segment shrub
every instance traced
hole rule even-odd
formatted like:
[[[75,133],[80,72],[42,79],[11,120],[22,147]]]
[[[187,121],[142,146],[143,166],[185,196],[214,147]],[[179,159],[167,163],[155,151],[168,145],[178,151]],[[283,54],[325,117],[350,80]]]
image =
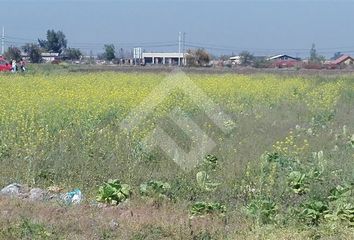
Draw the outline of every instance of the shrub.
[[[294,193],[301,195],[307,193],[309,190],[309,186],[308,188],[309,183],[308,182],[307,175],[302,173],[298,171],[293,171],[289,174],[288,179],[288,185]]]
[[[140,191],[141,195],[154,198],[167,198],[169,191],[171,188],[170,184],[166,182],[152,180],[141,184],[140,187]]]
[[[218,183],[214,183],[209,180],[209,176],[206,171],[201,171],[197,173],[196,176],[197,183],[200,188],[206,191],[212,191],[216,190],[217,186],[221,185]]]
[[[265,224],[273,223],[277,214],[277,207],[276,203],[271,200],[265,199],[254,199],[248,204],[247,209],[251,216],[255,218],[258,223]]]
[[[206,155],[203,161],[203,167],[207,170],[216,170],[219,164],[218,163],[218,158],[214,155],[209,154],[207,155]]]
[[[190,214],[193,216],[202,216],[211,214],[215,214],[222,215],[225,213],[226,213],[226,206],[221,204],[222,203],[214,202],[209,202],[211,203],[205,202],[197,202],[193,204],[190,210]]]
[[[328,206],[325,202],[317,200],[310,200],[300,205],[301,209],[298,213],[300,220],[309,225],[313,225],[317,226],[323,218],[325,213],[328,210]]]
[[[131,189],[129,185],[125,184],[121,184],[120,180],[114,179],[116,180],[109,180],[102,185],[99,189],[99,193],[97,197],[97,201],[106,203],[111,204],[118,204],[126,200],[130,197],[131,193]]]

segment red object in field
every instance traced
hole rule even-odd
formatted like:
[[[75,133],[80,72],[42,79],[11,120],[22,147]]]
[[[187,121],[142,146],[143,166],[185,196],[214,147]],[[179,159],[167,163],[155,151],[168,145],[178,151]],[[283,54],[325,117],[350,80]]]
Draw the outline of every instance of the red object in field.
[[[3,57],[0,57],[0,71],[11,71],[12,69],[12,68],[11,64],[6,61]]]
[[[273,67],[282,68],[290,68],[295,67],[299,65],[299,61],[295,60],[279,60],[274,62],[273,63]]]

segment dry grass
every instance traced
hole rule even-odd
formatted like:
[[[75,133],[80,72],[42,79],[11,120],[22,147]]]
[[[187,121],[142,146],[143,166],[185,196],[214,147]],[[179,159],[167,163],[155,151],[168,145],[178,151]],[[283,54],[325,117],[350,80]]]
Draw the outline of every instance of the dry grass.
[[[115,239],[191,239],[195,236],[203,232],[216,233],[222,228],[222,221],[219,219],[206,219],[208,218],[190,220],[187,212],[182,211],[183,206],[167,204],[160,208],[138,201],[134,203],[126,203],[118,207],[101,207],[85,205],[75,206],[61,206],[55,203],[45,203],[6,198],[2,198],[0,202],[1,216],[0,214],[1,239],[7,239],[20,237],[27,237],[31,238],[31,236],[25,236],[24,231],[23,221],[28,220],[34,224],[40,224],[50,236],[50,239]],[[33,232],[32,237],[39,237],[40,233]]]
[[[294,227],[283,228],[270,225],[257,228],[248,217],[237,214],[231,214],[227,217],[227,221],[223,218],[218,217],[190,218],[187,212],[180,210],[186,207],[182,205],[166,204],[158,209],[138,200],[118,207],[107,207],[103,208],[86,205],[76,206],[61,206],[55,203],[32,202],[28,201],[8,198],[0,198],[0,239],[8,240],[13,239],[118,239],[124,240],[131,239],[194,239],[244,239],[248,240],[261,239],[319,239],[322,235],[322,239],[353,239],[354,234],[351,228],[338,228],[330,231],[327,227],[314,229],[308,228],[301,229]]]

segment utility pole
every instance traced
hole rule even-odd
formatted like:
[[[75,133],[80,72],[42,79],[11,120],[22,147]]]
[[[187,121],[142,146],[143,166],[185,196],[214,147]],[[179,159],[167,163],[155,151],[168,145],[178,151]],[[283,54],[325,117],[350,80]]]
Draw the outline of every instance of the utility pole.
[[[5,49],[4,47],[5,35],[5,29],[6,28],[2,27],[2,33],[1,44],[1,48],[2,50],[1,53],[3,57]]]
[[[178,66],[182,65],[181,64],[180,54],[181,52],[181,32],[179,32],[178,39],[178,51],[179,55],[178,60]]]
[[[182,50],[183,48],[182,52],[183,50],[183,63],[181,64],[186,65],[185,52],[185,44],[186,34],[187,33],[183,32],[183,45]]]

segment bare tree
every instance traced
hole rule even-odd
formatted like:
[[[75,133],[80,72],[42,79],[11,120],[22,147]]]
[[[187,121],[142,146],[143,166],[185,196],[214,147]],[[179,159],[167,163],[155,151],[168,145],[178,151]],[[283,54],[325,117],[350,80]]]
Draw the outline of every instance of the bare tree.
[[[204,49],[200,49],[194,50],[188,49],[186,59],[188,67],[189,66],[205,66],[209,64],[211,58],[209,53]]]

